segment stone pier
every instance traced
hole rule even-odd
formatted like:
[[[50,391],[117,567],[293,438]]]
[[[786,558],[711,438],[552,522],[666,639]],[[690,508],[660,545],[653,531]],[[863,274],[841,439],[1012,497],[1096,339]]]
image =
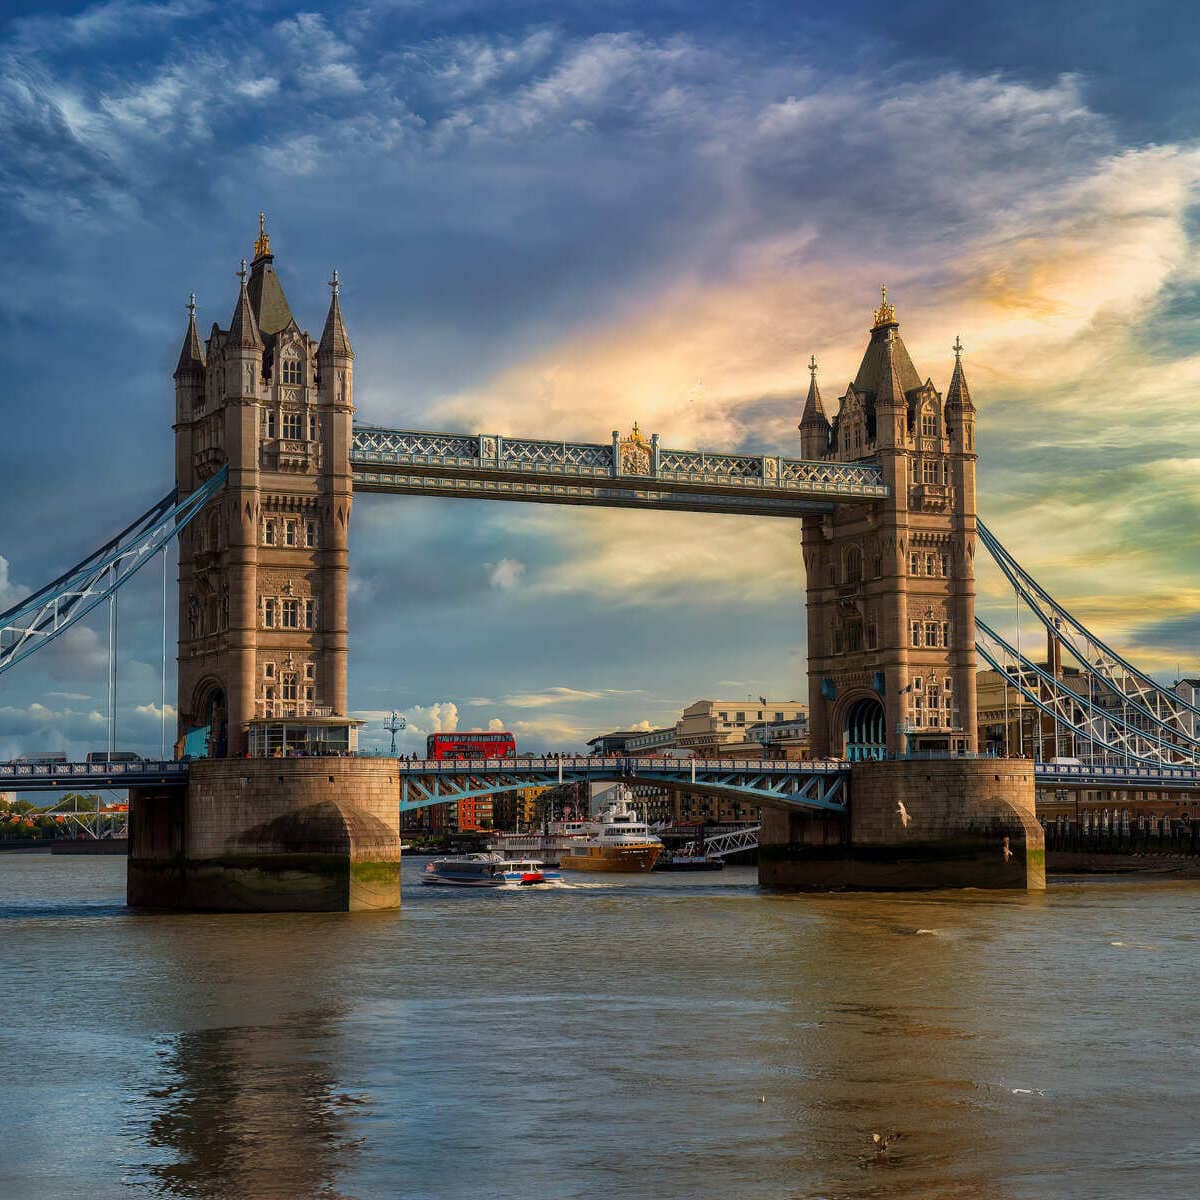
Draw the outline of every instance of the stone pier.
[[[799,890],[916,890],[950,888],[1040,890],[1045,887],[1044,835],[1035,817],[1033,765],[1029,760],[949,758],[855,763],[853,767],[848,817],[765,809],[759,851],[759,879],[765,887]]]
[[[289,759],[217,759],[192,762],[188,791],[131,789],[127,899],[131,907],[203,911],[349,911],[400,907],[399,792],[395,759],[329,758]]]

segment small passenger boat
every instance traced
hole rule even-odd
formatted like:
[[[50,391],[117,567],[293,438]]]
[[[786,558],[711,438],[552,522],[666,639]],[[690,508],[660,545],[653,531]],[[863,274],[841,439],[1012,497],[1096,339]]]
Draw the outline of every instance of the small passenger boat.
[[[499,887],[528,886],[557,882],[561,879],[559,871],[546,868],[541,861],[534,859],[506,859],[502,855],[491,853],[473,853],[458,857],[435,859],[429,862],[421,876],[422,884],[474,887]]]

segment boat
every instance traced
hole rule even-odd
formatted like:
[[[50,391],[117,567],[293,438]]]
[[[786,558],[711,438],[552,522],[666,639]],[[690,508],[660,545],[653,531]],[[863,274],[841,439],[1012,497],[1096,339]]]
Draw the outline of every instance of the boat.
[[[668,852],[662,856],[653,869],[657,871],[712,871],[723,870],[725,866],[724,859],[702,855],[682,855],[672,854]]]
[[[631,794],[627,788],[618,786],[616,800],[606,805],[594,819],[569,823],[572,829],[560,831],[567,836],[560,861],[562,870],[637,873],[650,872],[665,848],[662,842],[637,814],[631,803]],[[556,832],[552,823],[551,832]]]
[[[537,859],[508,859],[497,853],[473,853],[467,855],[430,860],[420,878],[423,884],[474,887],[517,887],[557,882],[562,878],[557,870],[548,869]]]

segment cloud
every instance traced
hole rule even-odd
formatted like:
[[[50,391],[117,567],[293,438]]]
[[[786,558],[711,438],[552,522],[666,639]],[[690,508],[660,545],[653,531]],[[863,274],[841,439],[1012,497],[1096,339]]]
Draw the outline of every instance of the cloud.
[[[637,694],[636,691],[613,689],[585,690],[561,686],[553,686],[540,691],[510,694],[498,699],[476,697],[466,702],[472,707],[487,707],[541,708],[563,703],[583,703],[607,699],[620,696]]]
[[[15,605],[26,596],[30,594],[30,589],[16,583],[11,578],[9,560],[0,554],[0,612],[5,611]]]
[[[138,0],[108,0],[108,2],[91,5],[72,16],[38,16],[16,19],[10,27],[15,41],[23,47],[52,52],[65,48],[88,47],[102,42],[134,38],[160,32],[171,25],[198,18],[211,8],[210,0],[168,0],[162,3],[145,3]]]
[[[514,559],[504,558],[493,564],[489,564],[489,570],[488,574],[491,585],[500,590],[511,590],[517,587],[526,568],[524,563]]]

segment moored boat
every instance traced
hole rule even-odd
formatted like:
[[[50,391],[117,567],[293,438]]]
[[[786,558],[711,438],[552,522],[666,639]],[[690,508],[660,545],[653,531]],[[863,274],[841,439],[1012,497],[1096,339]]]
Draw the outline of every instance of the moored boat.
[[[631,803],[629,790],[620,786],[617,800],[605,806],[594,820],[579,822],[561,858],[562,870],[625,873],[643,873],[651,871],[663,851],[663,843],[638,816]]]

